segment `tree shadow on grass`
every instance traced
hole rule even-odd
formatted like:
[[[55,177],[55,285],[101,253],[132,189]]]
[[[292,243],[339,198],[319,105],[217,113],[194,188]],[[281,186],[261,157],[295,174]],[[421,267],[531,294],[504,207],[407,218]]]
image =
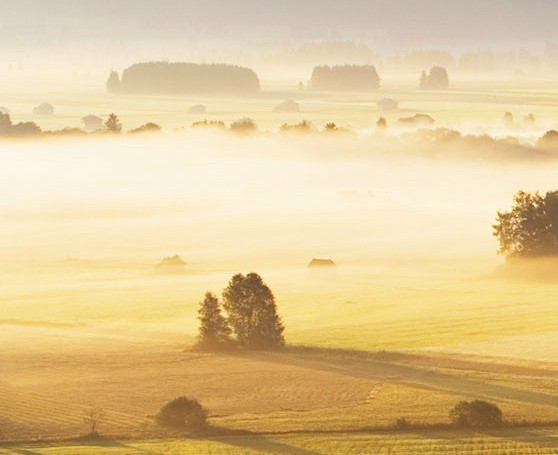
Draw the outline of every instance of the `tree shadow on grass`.
[[[163,455],[163,454],[142,448],[137,446],[124,443],[117,439],[101,436],[89,437],[91,436],[85,436],[64,441],[67,444],[78,444],[82,447],[95,448],[117,448],[126,449],[127,452],[131,450],[151,455]],[[35,455],[41,455],[40,453]]]
[[[488,430],[483,431],[482,433],[492,437],[496,437],[505,439],[509,441],[514,441],[520,443],[526,443],[541,448],[558,448],[558,432],[555,427],[550,427],[540,426],[538,427],[524,427],[508,428],[500,430],[496,430],[492,431]]]
[[[270,439],[270,435],[265,435],[248,432],[243,432],[239,434],[224,436],[208,436],[204,438],[206,440],[243,449],[249,449],[268,454],[283,455],[322,455],[321,453],[306,449],[290,445],[285,443]]]
[[[426,390],[440,391],[461,396],[467,396],[485,399],[499,399],[512,400],[525,403],[554,406],[558,407],[558,396],[536,391],[532,391],[491,383],[486,381],[469,379],[460,374],[459,370],[451,373],[439,371],[426,367],[399,363],[406,354],[361,351],[346,349],[333,349],[301,346],[297,346],[270,353],[252,352],[246,352],[236,353],[237,356],[318,370],[357,378],[376,379]]]

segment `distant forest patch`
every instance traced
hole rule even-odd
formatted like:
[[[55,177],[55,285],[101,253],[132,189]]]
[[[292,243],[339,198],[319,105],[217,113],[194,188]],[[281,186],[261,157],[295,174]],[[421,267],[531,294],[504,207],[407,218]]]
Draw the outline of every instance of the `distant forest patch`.
[[[226,64],[208,64],[156,62],[134,64],[123,71],[121,79],[115,71],[110,76],[107,82],[107,91],[115,93],[146,94],[171,94],[175,95],[197,93],[246,93],[259,91],[260,83],[257,75],[252,69]]]
[[[314,68],[310,82],[310,86],[312,90],[364,91],[377,90],[380,85],[380,79],[374,66],[370,65],[342,65],[338,66],[318,66]]]

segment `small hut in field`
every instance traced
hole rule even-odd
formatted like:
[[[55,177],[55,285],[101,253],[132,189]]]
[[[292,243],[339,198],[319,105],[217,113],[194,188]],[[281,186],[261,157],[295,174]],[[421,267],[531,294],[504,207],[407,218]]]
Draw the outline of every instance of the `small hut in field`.
[[[84,125],[83,129],[86,131],[90,132],[97,131],[103,129],[103,119],[95,115],[88,115],[82,118],[82,120],[83,125]]]
[[[335,262],[333,260],[329,259],[321,259],[313,258],[307,267],[310,268],[335,268],[336,266]]]
[[[162,273],[183,273],[185,270],[186,262],[182,260],[182,258],[178,255],[173,255],[175,256],[164,257],[162,261],[155,265],[157,272]]]

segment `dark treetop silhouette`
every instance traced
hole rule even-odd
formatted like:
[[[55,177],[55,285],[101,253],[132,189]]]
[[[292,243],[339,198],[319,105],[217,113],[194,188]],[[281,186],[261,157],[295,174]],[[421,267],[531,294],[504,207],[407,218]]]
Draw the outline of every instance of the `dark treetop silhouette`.
[[[259,91],[260,87],[259,78],[252,69],[232,65],[220,64],[208,64],[156,62],[135,64],[124,70],[120,82],[116,83],[117,75],[111,73],[107,86],[108,92],[117,92],[133,94],[172,94],[176,95],[194,93],[247,93]]]

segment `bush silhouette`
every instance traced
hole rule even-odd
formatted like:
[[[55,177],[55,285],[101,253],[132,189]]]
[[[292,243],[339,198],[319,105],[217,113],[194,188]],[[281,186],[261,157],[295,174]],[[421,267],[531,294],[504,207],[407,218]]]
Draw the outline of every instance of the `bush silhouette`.
[[[200,432],[207,428],[208,424],[207,419],[207,412],[196,399],[183,396],[175,399],[169,402],[162,407],[155,418],[156,423],[161,426],[178,430],[184,430],[192,432]]]
[[[493,234],[498,240],[500,244],[500,253],[510,258],[553,256],[558,255],[558,191],[547,192],[544,197],[537,192],[531,194],[520,190],[514,197],[513,208],[507,212],[497,212],[496,224],[493,225]]]
[[[464,401],[459,402],[450,412],[450,418],[454,424],[460,427],[479,428],[486,428],[500,426],[503,422],[502,413],[497,405],[481,400],[475,400],[470,402]]]

